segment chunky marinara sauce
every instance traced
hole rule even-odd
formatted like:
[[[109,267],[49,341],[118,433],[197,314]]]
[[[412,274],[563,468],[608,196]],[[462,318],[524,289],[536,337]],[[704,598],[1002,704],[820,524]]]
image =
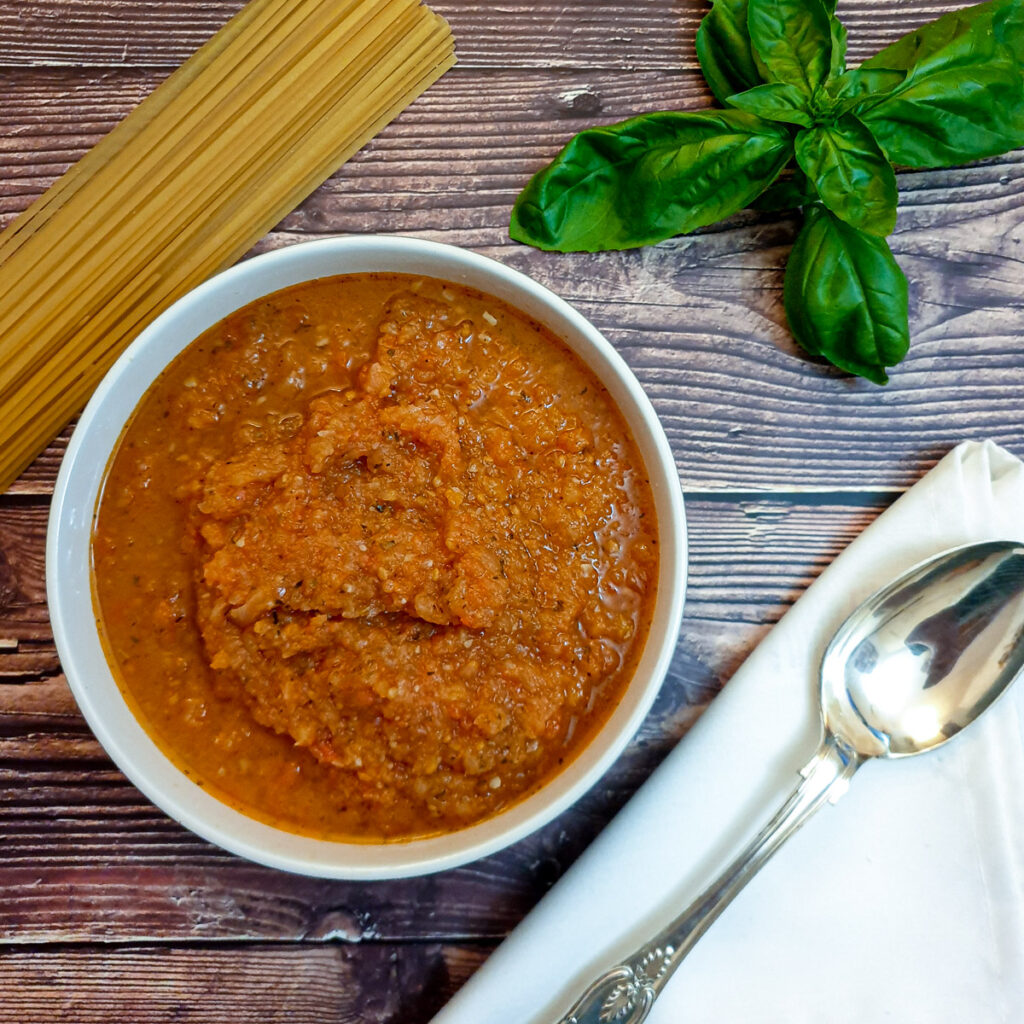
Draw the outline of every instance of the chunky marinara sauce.
[[[200,785],[254,817],[295,832],[339,839],[381,841],[456,830],[496,812],[544,782],[583,747],[622,694],[643,646],[657,583],[656,525],[648,479],[620,413],[591,373],[551,333],[496,299],[446,282],[388,274],[359,274],[303,284],[250,304],[205,333],[168,368],[139,404],[109,468],[94,533],[95,594],[105,642],[125,693],[155,741]]]

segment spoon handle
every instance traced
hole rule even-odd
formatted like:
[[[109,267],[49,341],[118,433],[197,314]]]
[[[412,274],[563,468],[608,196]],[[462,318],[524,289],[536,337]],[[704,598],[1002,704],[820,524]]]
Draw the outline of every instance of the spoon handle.
[[[847,789],[850,779],[864,760],[843,746],[832,736],[827,734],[818,750],[801,771],[802,781],[768,824],[678,918],[624,960],[596,979],[557,1024],[638,1024],[646,1018],[658,994],[695,943],[779,847],[826,801],[834,803]]]

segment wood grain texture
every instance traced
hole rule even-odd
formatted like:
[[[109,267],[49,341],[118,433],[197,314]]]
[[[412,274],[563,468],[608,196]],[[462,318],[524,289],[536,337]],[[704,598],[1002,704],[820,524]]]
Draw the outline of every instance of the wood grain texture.
[[[47,739],[26,735],[21,746],[40,761],[4,758],[0,773],[0,794],[6,806],[0,820],[4,836],[0,849],[0,945],[46,942],[81,943],[166,940],[186,943],[219,940],[386,942],[446,938],[500,939],[518,922],[577,857],[645,777],[653,758],[638,751],[601,789],[589,795],[572,813],[501,854],[433,877],[376,884],[336,882],[295,877],[247,863],[211,847],[152,808],[113,769],[99,763],[88,769],[89,749],[67,737]],[[18,745],[10,740],[2,745],[9,751]]]
[[[191,949],[129,947],[107,950],[17,950],[0,953],[0,1024],[44,1024],[59,1019],[77,1024],[165,1024],[324,1024],[424,1024],[487,955],[488,948],[428,944],[412,946],[274,946]]]
[[[697,67],[693,44],[696,29],[709,5],[700,0],[516,0],[497,5],[487,0],[433,0],[430,6],[450,20],[463,67],[553,67],[691,70]],[[0,0],[0,65],[169,66],[180,64],[242,6],[241,0],[70,0],[59,4],[42,0]],[[858,63],[910,29],[962,4],[954,0],[844,0],[837,11],[849,29],[849,63]]]
[[[510,929],[570,864],[685,733],[711,697],[814,576],[874,518],[890,497],[880,495],[849,502],[794,503],[784,498],[708,498],[690,501],[691,567],[686,619],[682,639],[661,694],[643,727],[615,768],[574,808],[537,834],[496,856],[436,877],[375,885],[340,883],[298,878],[248,864],[201,841],[154,809],[111,765],[77,713],[53,657],[49,673],[19,675],[19,650],[0,650],[0,942],[175,940],[325,940],[496,939]],[[0,636],[17,639],[40,586],[38,577],[45,505],[9,499],[0,508],[0,549],[23,607],[14,612],[0,605]]]
[[[518,190],[573,132],[593,122],[616,120],[640,109],[703,104],[703,89],[695,75],[509,71],[449,74],[279,227],[257,250],[331,233],[396,232],[465,245],[523,270],[578,305],[616,343],[651,395],[673,442],[682,479],[687,490],[904,488],[961,439],[990,437],[1021,455],[1020,410],[1024,396],[1024,362],[1019,355],[1024,325],[1024,154],[1018,152],[964,169],[901,173],[901,222],[891,242],[911,281],[912,350],[884,390],[804,358],[789,336],[781,306],[782,269],[798,225],[792,217],[743,213],[722,225],[645,250],[591,255],[542,253],[511,242],[506,235],[509,210]],[[155,84],[156,76],[132,70],[79,74],[50,70],[3,73],[5,105],[0,114],[0,216],[24,207]],[[45,495],[51,489],[63,446],[61,442],[17,481],[15,491]],[[473,102],[484,116],[468,125],[460,115]]]

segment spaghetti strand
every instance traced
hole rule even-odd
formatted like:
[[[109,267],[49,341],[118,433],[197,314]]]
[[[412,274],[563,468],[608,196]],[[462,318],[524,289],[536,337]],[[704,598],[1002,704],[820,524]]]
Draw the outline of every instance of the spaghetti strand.
[[[5,489],[75,413],[130,340],[172,302],[214,272],[234,262],[456,61],[447,22],[416,0],[253,0],[0,235],[0,490]]]

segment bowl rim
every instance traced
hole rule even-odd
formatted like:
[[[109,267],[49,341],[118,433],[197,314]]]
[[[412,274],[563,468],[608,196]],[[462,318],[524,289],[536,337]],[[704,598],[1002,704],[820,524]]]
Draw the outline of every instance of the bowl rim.
[[[373,235],[323,237],[275,249],[234,265],[186,293],[142,331],[106,374],[78,421],[59,470],[48,522],[46,545],[46,587],[56,648],[71,691],[90,728],[119,769],[158,808],[207,841],[249,860],[294,873],[325,878],[360,880],[411,877],[455,867],[485,857],[524,838],[561,814],[601,778],[629,743],[655,700],[677,646],[687,579],[687,532],[681,486],[667,437],[648,397],[621,355],[591,322],[543,284],[489,257],[451,245],[403,235]],[[282,270],[318,259],[369,258],[383,254],[383,259],[421,259],[440,264],[435,271],[413,272],[453,281],[452,268],[489,279],[552,314],[538,318],[554,330],[611,392],[642,451],[659,514],[659,584],[651,630],[626,695],[632,692],[643,667],[647,678],[629,710],[619,717],[623,702],[573,760],[539,789],[498,814],[466,828],[438,836],[385,843],[343,842],[289,833],[244,814],[194,784],[159,747],[132,712],[104,656],[100,667],[93,646],[101,644],[91,600],[91,530],[102,485],[91,486],[82,480],[85,474],[102,478],[132,411],[113,426],[103,417],[107,404],[131,375],[138,358],[173,333],[176,323],[194,312],[214,307],[210,326],[251,301],[302,281],[361,271],[349,268],[292,279]],[[289,280],[226,308],[235,290],[272,269]],[[80,572],[83,529],[90,539],[85,542],[89,605],[83,612],[81,588],[63,586],[62,561]],[[85,461],[83,453],[96,432],[112,431],[112,442],[104,446],[103,467]],[[159,374],[202,330],[188,335],[161,360],[156,375],[146,376],[131,411]],[[84,488],[93,497],[87,508],[75,508],[72,491]],[[552,318],[571,327],[572,338],[551,326]],[[498,292],[473,280],[469,286],[488,293]],[[523,301],[499,296],[522,311]],[[111,687],[122,707],[110,705]],[[85,641],[71,639],[84,630]],[[647,436],[636,437],[639,423]],[[655,637],[655,618],[662,624]]]

